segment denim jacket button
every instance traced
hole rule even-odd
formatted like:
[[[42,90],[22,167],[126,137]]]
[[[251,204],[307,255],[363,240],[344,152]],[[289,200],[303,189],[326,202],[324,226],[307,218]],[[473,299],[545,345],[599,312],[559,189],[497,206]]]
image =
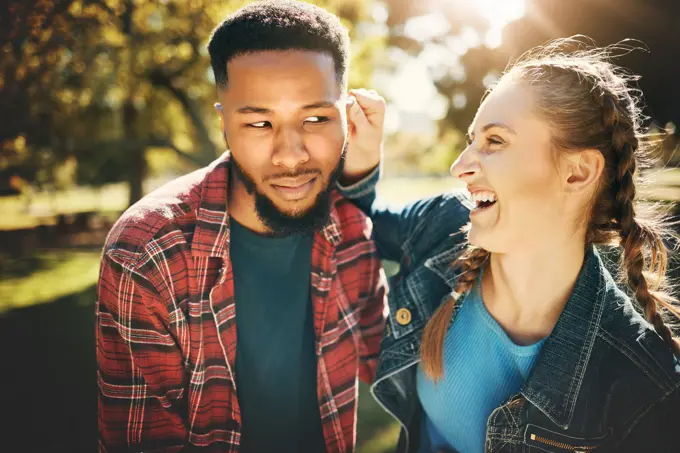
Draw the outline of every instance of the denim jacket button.
[[[401,325],[406,325],[410,323],[412,318],[411,313],[408,309],[404,308],[402,308],[396,311],[396,318],[397,322]]]

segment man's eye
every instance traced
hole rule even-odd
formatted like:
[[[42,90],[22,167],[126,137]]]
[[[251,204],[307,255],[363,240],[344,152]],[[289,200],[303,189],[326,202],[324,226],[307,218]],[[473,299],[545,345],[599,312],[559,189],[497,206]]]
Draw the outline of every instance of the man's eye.
[[[323,116],[312,116],[305,119],[305,122],[316,124],[324,123],[329,121],[329,117]]]
[[[487,138],[489,144],[494,145],[499,145],[504,144],[504,141],[498,137],[496,136],[492,136]]]
[[[263,122],[259,122],[247,124],[247,127],[249,127],[257,129],[263,129],[271,126],[270,122],[266,121],[261,121]]]
[[[468,146],[472,144],[473,143],[473,139],[470,134],[466,134],[465,139],[466,145]]]

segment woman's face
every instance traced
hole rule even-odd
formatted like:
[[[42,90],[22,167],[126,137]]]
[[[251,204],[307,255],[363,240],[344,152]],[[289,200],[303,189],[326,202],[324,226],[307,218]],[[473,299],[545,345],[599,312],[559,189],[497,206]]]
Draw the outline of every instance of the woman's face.
[[[541,244],[548,247],[557,239],[557,232],[563,232],[566,225],[574,225],[573,204],[564,188],[551,139],[551,127],[534,113],[533,102],[534,93],[528,85],[512,79],[504,79],[491,93],[481,105],[469,130],[468,146],[451,167],[452,174],[465,182],[476,207],[471,213],[471,228],[468,240],[473,244],[495,253],[507,253],[517,248],[523,248],[530,244]]]

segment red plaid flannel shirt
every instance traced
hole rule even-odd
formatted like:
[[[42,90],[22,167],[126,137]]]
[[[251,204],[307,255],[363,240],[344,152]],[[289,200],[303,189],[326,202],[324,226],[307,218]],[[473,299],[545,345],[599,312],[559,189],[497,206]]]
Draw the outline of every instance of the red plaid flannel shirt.
[[[227,202],[229,158],[228,152],[209,166],[178,179],[157,190],[126,211],[110,232],[104,249],[98,286],[97,319],[97,346],[99,405],[99,451],[175,452],[180,451],[238,452],[242,420],[235,385],[236,325],[233,278],[229,257],[229,228]],[[355,449],[358,379],[372,381],[384,324],[386,307],[386,284],[375,246],[371,240],[371,221],[335,192],[329,225],[315,234],[312,253],[311,291],[318,362],[318,397],[327,452],[349,452]]]

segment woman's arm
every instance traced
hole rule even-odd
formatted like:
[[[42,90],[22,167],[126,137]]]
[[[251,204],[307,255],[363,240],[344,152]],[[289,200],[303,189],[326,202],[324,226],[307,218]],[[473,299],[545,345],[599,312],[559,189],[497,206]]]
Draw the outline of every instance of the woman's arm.
[[[403,244],[413,240],[426,240],[433,244],[442,242],[468,222],[470,207],[460,201],[460,197],[450,194],[442,194],[432,197],[419,200],[401,207],[389,207],[377,197],[376,187],[380,177],[380,168],[378,167],[362,180],[350,186],[337,185],[340,193],[357,205],[373,221],[373,237],[382,259],[402,262],[406,251]],[[416,238],[417,233],[422,239]]]

